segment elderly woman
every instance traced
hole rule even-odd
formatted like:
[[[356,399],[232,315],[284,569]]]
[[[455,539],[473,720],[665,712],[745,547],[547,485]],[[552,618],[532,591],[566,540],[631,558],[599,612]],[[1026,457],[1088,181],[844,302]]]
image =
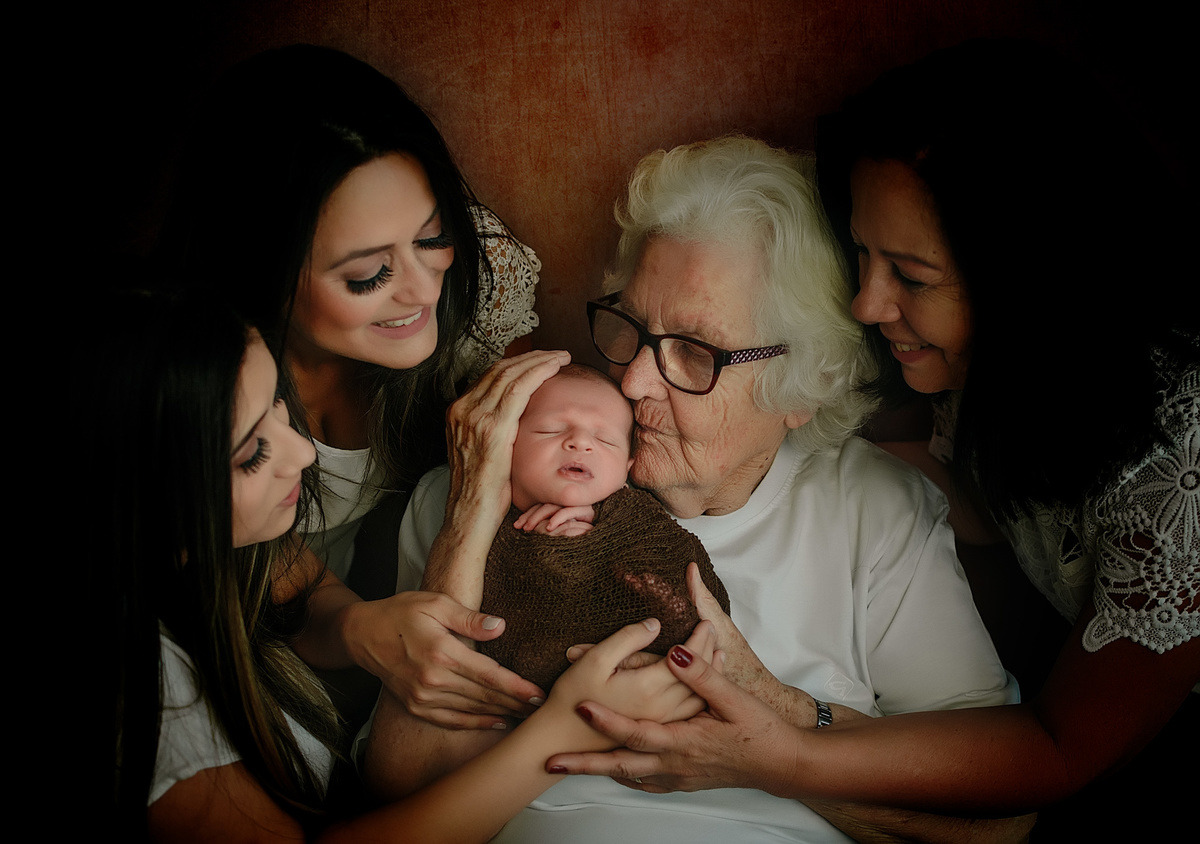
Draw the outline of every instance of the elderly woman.
[[[996,656],[956,560],[944,496],[914,470],[852,434],[871,407],[855,387],[874,372],[850,307],[850,284],[813,188],[812,163],[748,139],[731,138],[652,154],[639,164],[619,219],[623,233],[608,296],[590,306],[593,339],[621,376],[622,391],[634,404],[637,427],[632,482],[651,491],[684,526],[701,538],[730,596],[732,622],[691,576],[701,612],[717,629],[726,674],[791,724],[809,729],[890,713],[1013,702],[1016,690]],[[858,838],[869,822],[901,821],[863,809],[801,803],[751,787],[698,795],[659,793],[639,780],[580,777],[560,781],[505,827],[498,841],[846,841],[836,823]],[[413,495],[400,543],[415,576],[428,557],[424,586],[440,586],[468,606],[478,606],[483,554],[498,523],[486,492],[451,468],[427,475]],[[415,723],[386,694],[381,698],[367,756],[367,778],[392,797],[499,739],[499,735],[457,734]],[[461,402],[452,415],[453,440],[464,443],[472,421],[493,433],[512,421],[499,409],[513,394],[526,395],[536,378],[511,363]],[[954,820],[905,814],[906,834],[962,834]],[[666,661],[691,661],[690,651],[677,647]],[[496,483],[489,494],[507,507],[505,486]]]
[[[815,734],[788,730],[762,707],[693,663],[687,678],[723,718],[693,720],[683,729],[639,728],[594,710],[594,723],[648,753],[602,760],[554,759],[569,771],[619,771],[668,788],[707,788],[751,781],[802,799],[814,795],[958,812],[1008,812],[1047,808],[1034,839],[1139,840],[1151,829],[1194,824],[1195,767],[1200,691],[1200,345],[1197,286],[1178,271],[1178,255],[1160,245],[1185,243],[1186,218],[1170,203],[1150,152],[1076,70],[1033,45],[1001,41],[966,43],[890,73],[848,103],[821,131],[822,196],[858,257],[858,292],[852,310],[870,329],[893,376],[941,405],[935,439],[904,450],[949,483],[955,504],[982,502],[983,512],[957,521],[964,540],[998,527],[1028,577],[1074,627],[1064,643],[1038,642],[1056,660],[1042,689],[1020,705],[877,719]]]

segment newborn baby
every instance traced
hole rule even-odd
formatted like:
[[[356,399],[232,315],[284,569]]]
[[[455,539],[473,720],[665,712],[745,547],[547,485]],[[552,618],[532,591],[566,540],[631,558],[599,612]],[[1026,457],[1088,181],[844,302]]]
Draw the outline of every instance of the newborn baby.
[[[706,586],[728,613],[728,597],[698,539],[675,522],[651,494],[627,487],[633,420],[632,409],[613,380],[591,368],[572,363],[535,391],[520,421],[514,449],[511,481],[513,506],[495,538],[486,564],[482,610],[506,619],[505,635],[479,645],[479,650],[546,690],[569,664],[564,652],[572,645],[597,642],[627,624],[653,616],[662,623],[660,634],[648,650],[661,654],[686,639],[699,620],[685,582],[687,564],[696,561]]]

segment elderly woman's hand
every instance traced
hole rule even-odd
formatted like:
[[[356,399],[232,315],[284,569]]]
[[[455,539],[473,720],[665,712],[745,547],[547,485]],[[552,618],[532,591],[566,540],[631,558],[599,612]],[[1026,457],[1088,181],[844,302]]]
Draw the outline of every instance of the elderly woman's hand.
[[[775,772],[784,777],[794,764],[794,730],[769,707],[722,676],[716,666],[686,646],[676,646],[662,663],[697,695],[707,700],[707,710],[688,720],[665,724],[649,720],[635,720],[591,700],[578,707],[579,714],[620,749],[605,753],[574,753],[554,755],[547,762],[547,772],[609,776],[629,787],[657,793],[727,787],[766,788]]]
[[[473,503],[489,506],[490,513],[476,510],[475,517],[494,515],[495,527],[507,511],[511,498],[510,480],[512,451],[520,418],[532,394],[571,359],[566,351],[535,351],[498,361],[462,396],[453,403],[447,414],[447,437],[451,475],[450,500],[452,505],[473,489],[486,493],[486,499]]]
[[[444,592],[469,607],[477,608],[481,599],[483,566],[491,543],[511,502],[511,474],[512,452],[520,419],[534,391],[571,359],[565,351],[538,351],[499,360],[447,412],[447,437],[450,471],[450,485],[444,524],[430,551],[422,586],[428,590]]]
[[[781,682],[768,670],[750,647],[747,641],[703,583],[698,567],[694,563],[689,565],[687,576],[690,594],[701,619],[711,622],[715,627],[719,644],[725,655],[725,661],[722,671],[723,675],[773,709],[790,724],[801,727],[813,727],[816,720],[816,703],[809,694]]]

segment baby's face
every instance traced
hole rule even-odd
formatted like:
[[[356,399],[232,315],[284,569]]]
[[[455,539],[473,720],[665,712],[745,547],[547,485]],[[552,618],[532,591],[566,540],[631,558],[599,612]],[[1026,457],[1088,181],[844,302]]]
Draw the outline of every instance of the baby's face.
[[[615,385],[589,379],[559,375],[550,379],[534,393],[520,421],[513,454],[512,486],[513,504],[522,511],[541,503],[571,506],[594,504],[624,486],[631,463],[630,442],[633,420],[631,407]]]

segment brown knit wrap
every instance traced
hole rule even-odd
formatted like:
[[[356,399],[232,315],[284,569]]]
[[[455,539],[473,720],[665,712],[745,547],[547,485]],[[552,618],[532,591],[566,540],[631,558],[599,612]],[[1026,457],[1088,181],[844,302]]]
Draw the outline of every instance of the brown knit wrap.
[[[625,625],[654,616],[663,624],[659,636],[647,650],[661,654],[688,638],[699,619],[686,585],[686,564],[696,562],[707,587],[728,614],[729,599],[699,539],[670,519],[658,501],[644,491],[624,488],[595,506],[593,528],[581,537],[554,537],[513,528],[520,511],[512,507],[491,548],[485,571],[482,610],[505,619],[505,632],[497,639],[479,644],[480,651],[547,691],[569,664],[564,652],[572,645],[598,642]]]

